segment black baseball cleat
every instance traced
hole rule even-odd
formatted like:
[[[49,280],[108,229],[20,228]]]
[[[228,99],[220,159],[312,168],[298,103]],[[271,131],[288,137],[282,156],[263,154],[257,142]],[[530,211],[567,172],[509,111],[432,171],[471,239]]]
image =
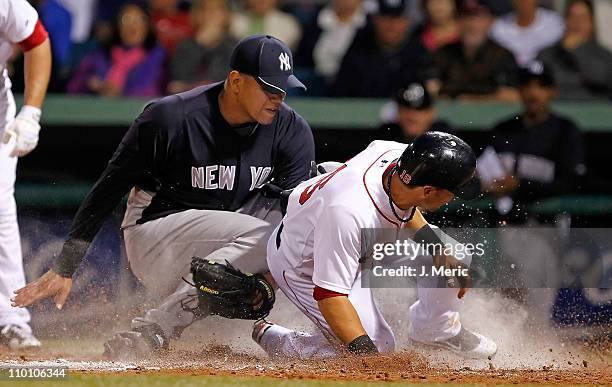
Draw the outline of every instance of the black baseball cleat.
[[[162,349],[168,349],[169,342],[162,329],[156,324],[135,328],[129,331],[116,333],[111,339],[104,343],[104,357],[110,360],[135,360],[141,358],[145,358]]]

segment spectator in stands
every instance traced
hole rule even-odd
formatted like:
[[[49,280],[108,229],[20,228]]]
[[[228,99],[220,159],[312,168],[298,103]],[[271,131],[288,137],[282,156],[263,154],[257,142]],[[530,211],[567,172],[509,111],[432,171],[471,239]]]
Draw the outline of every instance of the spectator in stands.
[[[72,47],[70,36],[72,21],[72,16],[62,4],[57,0],[31,0],[30,3],[37,11],[41,22],[47,31],[51,46],[52,60],[51,74],[47,88],[47,92],[63,92],[65,89],[65,82],[62,78],[62,68],[69,59]],[[24,59],[21,50],[13,50],[13,56],[9,63],[7,68],[11,77],[13,92],[23,92],[25,85],[25,74],[23,74],[24,65],[23,63]]]
[[[541,52],[538,58],[552,69],[557,83],[558,94],[561,99],[582,100],[609,99],[612,95],[612,54],[599,44],[594,37],[594,22],[593,5],[590,0],[572,0],[567,6],[565,15],[566,27],[565,35],[559,43]]]
[[[65,7],[70,14],[72,19],[70,35],[72,44],[79,44],[89,40],[91,33],[94,19],[97,15],[95,13],[97,0],[56,0]]]
[[[96,19],[94,25],[94,34],[97,41],[103,44],[110,42],[114,35],[114,23],[117,15],[123,6],[134,1],[135,0],[104,0],[102,1],[97,1],[96,8]]]
[[[78,67],[68,85],[68,93],[91,93],[112,96],[122,95],[127,96],[155,96],[161,94],[164,79],[163,66],[165,58],[164,49],[158,45],[146,9],[135,3],[127,3],[120,11],[116,19],[114,37],[109,44],[87,55]]]
[[[198,85],[219,81],[225,79],[229,65],[231,53],[237,42],[229,33],[229,26],[231,14],[227,0],[196,0],[192,6],[191,11],[192,20],[195,33],[194,38],[187,39],[180,43],[171,61],[170,68],[170,77],[171,81],[168,86],[169,93],[173,94],[188,90]]]
[[[484,4],[488,5],[493,15],[498,16],[508,13],[512,11],[512,0],[484,0]]]
[[[612,23],[608,22],[612,19],[612,1],[608,0],[594,0],[595,18],[596,35],[599,42],[602,45],[607,49],[612,51]]]
[[[531,202],[543,197],[569,193],[576,188],[578,178],[585,173],[583,143],[581,133],[572,121],[551,111],[551,102],[555,94],[554,78],[552,72],[540,62],[536,61],[521,70],[519,78],[520,85],[519,89],[524,109],[519,117],[514,116],[496,125],[492,133],[492,146],[498,158],[498,166],[492,165],[491,160],[479,162],[479,171],[481,176],[488,174],[496,178],[492,181],[483,182],[483,186],[496,197],[510,196],[514,201]],[[489,170],[481,172],[486,163],[491,169],[503,170],[502,176]]]
[[[294,62],[297,67],[313,69],[314,73],[324,79],[326,83],[331,83],[337,74],[342,60],[353,40],[357,31],[365,26],[367,21],[366,14],[363,9],[361,0],[333,0],[321,9],[311,24],[305,28]],[[299,79],[305,79],[302,75]]]
[[[493,100],[513,102],[518,101],[519,97],[516,87],[516,72],[518,68],[512,54],[489,39],[488,34],[493,18],[487,5],[476,0],[466,0],[460,10],[459,20],[461,32],[461,38],[460,42],[447,45],[439,49],[434,56],[434,61],[439,82],[439,95],[447,97],[468,100]]]
[[[155,33],[159,42],[165,49],[169,56],[171,55],[180,41],[191,37],[193,33],[192,31],[189,13],[179,9],[179,0],[149,0],[152,20],[155,29]]]
[[[374,34],[367,29],[358,32],[353,43],[344,58],[331,91],[332,95],[348,97],[373,97],[390,98],[395,91],[398,85],[407,84],[421,80],[427,80],[429,77],[426,71],[430,69],[430,55],[417,38],[411,38],[409,34],[409,18],[406,13],[405,0],[379,0],[379,12],[373,16]]]
[[[69,56],[71,45],[71,40],[70,36],[72,23],[72,19],[71,15],[65,7],[56,0],[39,0],[32,3],[38,10],[42,22],[48,32],[52,50],[53,65],[54,69],[63,65]]]
[[[396,118],[393,122],[385,123],[379,128],[379,139],[409,143],[417,137],[428,131],[440,131],[455,134],[455,130],[444,121],[437,120],[437,113],[432,95],[427,90],[424,84],[420,83],[412,83],[406,87],[398,89],[393,98],[393,100],[397,106],[397,113]]]
[[[302,27],[312,24],[318,14],[320,10],[325,4],[332,0],[322,2],[318,1],[304,0],[300,0],[296,1],[288,1],[283,4],[282,9],[286,12],[294,16],[298,22]]]
[[[237,39],[241,39],[246,36],[256,34],[264,34],[273,36],[283,41],[292,50],[296,49],[302,34],[301,28],[295,17],[287,13],[282,12],[277,8],[278,4],[278,0],[246,0],[247,9],[241,12],[237,12],[233,15],[230,29],[233,35]]]
[[[74,69],[87,53],[93,50],[97,43],[95,39],[91,39],[94,16],[96,9],[96,0],[29,0],[38,9],[41,19],[48,29],[53,55],[53,64],[50,82],[47,90],[54,93],[65,92],[67,83]]]
[[[439,48],[447,44],[459,42],[460,35],[459,24],[457,20],[457,6],[458,0],[423,0],[426,13],[426,22],[415,32],[420,36],[421,42],[429,52],[434,52]]]
[[[491,35],[494,41],[511,51],[514,55],[516,60],[520,66],[525,66],[535,59],[539,51],[554,44],[562,37],[564,29],[563,21],[560,15],[554,11],[539,7],[538,0],[513,0],[514,12],[505,15],[498,19],[493,25],[491,31]]]

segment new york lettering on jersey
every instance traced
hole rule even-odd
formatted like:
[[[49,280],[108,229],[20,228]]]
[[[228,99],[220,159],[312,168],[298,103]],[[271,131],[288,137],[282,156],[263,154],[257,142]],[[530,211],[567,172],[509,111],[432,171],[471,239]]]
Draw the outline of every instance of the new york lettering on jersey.
[[[214,165],[203,167],[191,167],[191,183],[193,188],[208,189],[206,190],[221,189],[232,190],[234,185],[236,169],[236,166]]]
[[[209,190],[224,189],[229,191],[233,190],[236,173],[236,166],[214,165],[203,167],[191,167],[191,184],[193,188],[197,188]],[[266,182],[272,171],[272,167],[260,167],[250,166],[251,178],[251,182],[249,191],[259,188]]]

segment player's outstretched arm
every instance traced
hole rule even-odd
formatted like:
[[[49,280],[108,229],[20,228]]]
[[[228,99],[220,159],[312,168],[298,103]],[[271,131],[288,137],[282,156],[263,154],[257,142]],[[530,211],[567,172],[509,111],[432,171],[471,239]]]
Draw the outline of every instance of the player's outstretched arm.
[[[14,292],[15,296],[11,299],[13,307],[26,307],[31,305],[38,301],[48,298],[52,298],[57,308],[61,309],[66,301],[72,285],[72,278],[66,278],[50,270],[37,280]]]
[[[347,348],[349,351],[359,355],[370,354],[374,354],[378,352],[362,325],[359,317],[355,309],[347,296],[336,296],[322,299],[318,301],[320,311],[334,333]]]
[[[425,219],[420,211],[417,209],[413,217],[405,226],[418,232],[414,235],[419,239],[420,242],[432,244],[437,244],[442,242],[439,236],[432,232],[429,224]],[[465,265],[452,256],[445,255],[443,256],[434,256],[434,266],[444,266],[453,269],[465,267]],[[471,277],[467,276],[458,278],[460,286],[458,293],[458,298],[462,300],[471,285]],[[439,229],[438,233],[442,233]]]
[[[157,149],[151,144],[165,145],[157,136],[162,127],[166,129],[166,121],[156,113],[160,111],[153,102],[146,107],[127,132],[104,171],[81,204],[73,220],[66,240],[59,255],[53,264],[52,269],[37,280],[20,289],[16,290],[13,302],[14,306],[23,307],[31,305],[46,298],[53,298],[58,308],[62,308],[71,289],[72,277],[78,268],[90,245],[105,221],[127,193],[147,176],[151,169],[146,162]]]

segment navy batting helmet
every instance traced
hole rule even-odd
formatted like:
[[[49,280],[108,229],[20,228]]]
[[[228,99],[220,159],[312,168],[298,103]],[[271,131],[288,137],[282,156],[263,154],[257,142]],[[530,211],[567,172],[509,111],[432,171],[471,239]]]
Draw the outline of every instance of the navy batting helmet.
[[[398,161],[396,169],[401,181],[408,186],[432,186],[448,190],[463,199],[471,200],[480,194],[480,184],[476,174],[476,157],[471,147],[458,137],[447,133],[431,131],[417,137],[405,150]]]

